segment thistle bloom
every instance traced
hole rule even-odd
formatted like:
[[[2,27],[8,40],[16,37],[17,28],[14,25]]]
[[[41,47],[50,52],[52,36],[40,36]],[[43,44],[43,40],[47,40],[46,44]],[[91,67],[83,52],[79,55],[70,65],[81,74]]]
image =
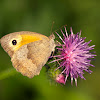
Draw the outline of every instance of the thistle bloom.
[[[47,75],[50,80],[51,81],[55,81],[56,83],[65,84],[65,77],[62,73],[61,75],[61,70],[60,69],[56,70],[57,68],[57,64],[56,64],[48,68],[47,69]]]
[[[59,83],[65,84],[65,78],[63,74],[59,74],[56,78],[56,82]]]
[[[60,53],[59,55],[53,56],[54,57],[57,59],[50,62],[52,63],[53,62],[59,61],[59,66],[56,70],[60,68],[62,69],[61,75],[62,74],[66,75],[65,76],[65,81],[64,79],[65,83],[67,79],[70,75],[71,81],[71,85],[73,82],[73,78],[75,81],[77,87],[77,78],[80,77],[83,79],[86,79],[83,76],[84,72],[82,71],[85,71],[91,74],[91,72],[93,71],[89,70],[89,66],[93,66],[94,68],[94,65],[90,64],[91,61],[94,56],[97,56],[89,51],[95,48],[94,47],[95,45],[90,46],[88,45],[91,41],[91,40],[88,42],[83,41],[87,38],[86,37],[84,38],[81,37],[81,30],[80,33],[75,34],[74,35],[71,27],[71,33],[69,36],[66,29],[66,27],[64,27],[65,29],[65,35],[62,30],[61,28],[61,32],[63,35],[63,39],[56,31],[56,33],[61,40],[62,42],[62,44],[59,44],[57,48]]]

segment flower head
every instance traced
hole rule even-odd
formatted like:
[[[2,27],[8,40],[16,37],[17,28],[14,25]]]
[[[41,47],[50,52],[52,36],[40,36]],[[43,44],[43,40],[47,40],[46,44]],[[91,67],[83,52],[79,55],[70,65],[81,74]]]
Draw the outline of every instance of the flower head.
[[[65,78],[63,74],[59,74],[56,78],[56,82],[59,83],[61,83],[65,84]]]
[[[47,68],[47,75],[48,75],[50,80],[52,81],[52,80],[56,82],[61,84],[65,84],[65,78],[63,74],[61,74],[61,70],[60,69],[56,70],[57,66],[55,64],[54,66]]]
[[[54,57],[57,59],[50,62],[54,62],[59,61],[59,63],[60,63],[58,68],[57,69],[61,68],[62,70],[61,74],[62,73],[65,74],[66,78],[65,76],[65,83],[67,79],[70,75],[71,79],[71,83],[73,83],[73,78],[75,81],[77,87],[77,78],[80,77],[83,79],[85,79],[83,75],[85,73],[82,71],[85,71],[91,74],[91,72],[93,71],[89,70],[89,66],[93,66],[94,68],[94,65],[90,64],[91,60],[93,59],[90,59],[95,57],[93,56],[97,56],[89,51],[95,48],[94,47],[95,45],[90,46],[88,45],[91,41],[91,40],[88,42],[83,41],[87,38],[82,38],[81,35],[81,30],[80,33],[75,34],[74,35],[71,27],[71,33],[69,36],[66,29],[66,27],[64,27],[65,29],[65,34],[64,34],[61,28],[61,32],[63,35],[63,39],[56,31],[57,36],[58,35],[62,42],[62,44],[59,44],[57,48],[60,53],[59,55],[53,56]]]

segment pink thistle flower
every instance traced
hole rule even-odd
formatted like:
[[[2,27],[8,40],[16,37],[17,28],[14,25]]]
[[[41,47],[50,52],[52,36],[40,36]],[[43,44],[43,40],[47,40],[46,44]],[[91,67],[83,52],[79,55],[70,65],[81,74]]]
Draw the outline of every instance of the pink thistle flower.
[[[59,74],[56,78],[56,82],[59,83],[65,84],[65,78],[63,74]]]
[[[65,76],[63,74],[59,74],[61,73],[61,70],[60,69],[56,70],[57,66],[56,67],[57,63],[56,65],[49,67],[47,67],[47,76],[49,77],[50,81],[53,81],[57,83],[64,84],[65,84]]]
[[[63,44],[59,44],[57,48],[60,53],[59,55],[54,56],[52,56],[57,58],[57,59],[50,62],[50,63],[58,61],[61,61],[58,63],[60,63],[59,67],[56,70],[60,68],[62,69],[61,75],[62,73],[65,74],[66,78],[65,76],[65,83],[67,79],[70,75],[71,79],[71,84],[73,84],[73,78],[75,81],[77,87],[77,78],[80,77],[83,79],[85,79],[83,75],[85,73],[82,71],[85,71],[91,74],[91,72],[93,71],[89,70],[89,66],[93,66],[94,68],[94,65],[90,64],[91,61],[94,56],[97,56],[89,51],[95,48],[94,47],[95,45],[90,46],[88,45],[91,41],[91,40],[88,42],[83,41],[87,38],[86,37],[84,38],[81,37],[81,30],[80,33],[75,34],[74,35],[71,27],[71,33],[69,36],[66,29],[66,27],[64,27],[65,29],[65,35],[62,30],[61,28],[61,33],[63,34],[63,38],[56,32],[55,32],[59,37],[61,40]]]

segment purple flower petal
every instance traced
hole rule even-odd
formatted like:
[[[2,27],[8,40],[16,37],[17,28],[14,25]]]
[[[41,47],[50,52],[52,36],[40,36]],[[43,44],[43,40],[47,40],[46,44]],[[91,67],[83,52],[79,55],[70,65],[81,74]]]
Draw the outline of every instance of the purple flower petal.
[[[70,75],[71,79],[71,84],[73,84],[73,78],[75,81],[77,87],[77,80],[78,76],[82,78],[82,79],[86,79],[83,76],[84,72],[82,71],[85,71],[89,73],[93,73],[91,72],[93,71],[89,70],[89,66],[95,67],[93,66],[95,65],[90,64],[91,61],[93,57],[97,55],[93,54],[96,52],[91,53],[90,50],[94,49],[95,45],[89,46],[89,43],[93,40],[88,41],[90,42],[85,42],[86,37],[82,38],[81,35],[81,30],[80,33],[74,34],[72,30],[72,27],[71,29],[71,33],[69,36],[68,34],[65,26],[64,25],[65,31],[65,35],[64,33],[61,28],[61,32],[63,35],[63,39],[56,31],[56,33],[61,40],[62,40],[62,44],[59,44],[57,48],[57,49],[60,53],[59,55],[53,56],[57,58],[57,59],[50,62],[50,63],[58,61],[60,61],[60,64],[58,68],[56,69],[62,68],[62,73],[66,74],[65,75],[65,83],[67,79]]]

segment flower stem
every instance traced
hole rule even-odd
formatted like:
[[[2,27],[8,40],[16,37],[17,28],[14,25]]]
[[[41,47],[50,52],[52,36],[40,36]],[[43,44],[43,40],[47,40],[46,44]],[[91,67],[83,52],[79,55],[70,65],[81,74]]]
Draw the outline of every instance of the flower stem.
[[[6,79],[7,78],[16,74],[18,72],[13,68],[9,69],[8,69],[2,72],[0,72],[0,80]]]

